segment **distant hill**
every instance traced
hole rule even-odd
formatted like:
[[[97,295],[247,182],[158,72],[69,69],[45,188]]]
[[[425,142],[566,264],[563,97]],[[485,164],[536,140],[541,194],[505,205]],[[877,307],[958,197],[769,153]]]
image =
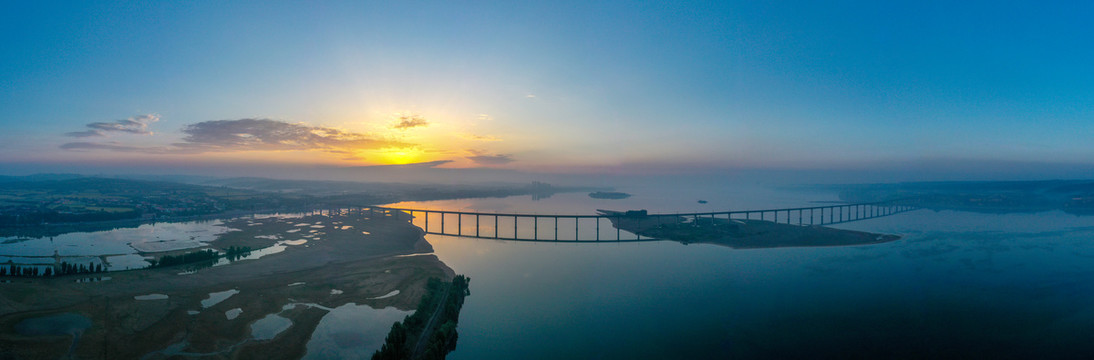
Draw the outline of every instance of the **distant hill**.
[[[66,174],[37,175],[0,178],[0,227],[22,227],[43,224],[96,222],[141,219],[145,220],[214,215],[235,212],[296,211],[321,208],[367,206],[398,202],[525,195],[542,198],[558,192],[588,190],[583,187],[555,187],[545,183],[456,185],[436,184],[365,183],[355,182],[292,180],[280,180],[260,178],[182,178],[202,184],[176,182],[96,177]]]
[[[85,177],[85,175],[73,174],[33,174],[35,175],[19,176],[0,176],[0,183],[19,182],[27,182],[50,181],[68,180]]]
[[[1028,212],[1058,210],[1081,215],[1094,214],[1094,180],[1048,180],[1044,181],[988,181],[966,182],[922,182],[885,184],[837,185],[829,187],[839,190],[841,199],[850,202],[868,202],[901,199],[908,199],[925,208],[940,210],[945,209],[981,212]]]

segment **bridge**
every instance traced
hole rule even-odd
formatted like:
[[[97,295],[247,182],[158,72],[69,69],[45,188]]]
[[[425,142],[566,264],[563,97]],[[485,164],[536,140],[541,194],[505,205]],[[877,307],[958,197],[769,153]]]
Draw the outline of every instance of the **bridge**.
[[[774,209],[707,212],[648,214],[644,211],[608,212],[592,215],[552,215],[474,212],[380,207],[369,208],[365,211],[382,213],[386,216],[410,215],[412,222],[429,234],[507,240],[554,242],[625,242],[665,240],[628,231],[615,226],[620,223],[639,221],[656,225],[692,224],[696,225],[711,224],[733,220],[758,220],[781,224],[804,226],[823,226],[882,217],[919,209],[902,201],[877,202]]]

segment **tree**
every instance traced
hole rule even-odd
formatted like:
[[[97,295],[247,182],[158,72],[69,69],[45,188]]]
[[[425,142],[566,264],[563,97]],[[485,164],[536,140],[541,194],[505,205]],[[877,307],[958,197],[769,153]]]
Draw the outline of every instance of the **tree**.
[[[386,339],[385,343],[380,350],[374,353],[372,360],[386,360],[405,359],[409,357],[409,353],[406,345],[407,341],[407,332],[405,327],[399,322],[395,322]]]

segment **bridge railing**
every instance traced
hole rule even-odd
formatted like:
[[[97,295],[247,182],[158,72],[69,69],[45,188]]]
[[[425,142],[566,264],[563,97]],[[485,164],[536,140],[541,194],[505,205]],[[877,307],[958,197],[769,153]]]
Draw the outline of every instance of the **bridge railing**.
[[[381,207],[373,207],[366,211],[382,212],[388,215],[408,214],[412,222],[429,234],[525,241],[576,242],[612,241],[616,242],[661,240],[620,229],[612,223],[637,218],[635,214],[554,215],[456,211]],[[640,218],[655,225],[689,223],[701,224],[705,222],[716,223],[728,220],[757,220],[804,226],[837,224],[892,215],[917,209],[914,205],[898,202],[863,203],[757,210],[652,214],[640,215]]]

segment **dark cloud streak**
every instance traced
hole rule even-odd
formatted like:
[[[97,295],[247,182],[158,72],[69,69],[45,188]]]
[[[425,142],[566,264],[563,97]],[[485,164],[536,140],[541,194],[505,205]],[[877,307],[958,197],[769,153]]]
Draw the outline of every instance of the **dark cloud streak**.
[[[65,133],[66,136],[82,138],[85,137],[100,137],[108,135],[110,133],[125,133],[141,135],[149,135],[153,133],[149,130],[150,124],[159,121],[159,115],[151,114],[146,114],[125,119],[117,120],[113,122],[95,122],[85,125],[91,130]]]
[[[129,145],[113,142],[102,143],[92,142],[72,142],[61,145],[62,150],[102,150],[120,152],[139,152],[159,154],[192,154],[212,152],[251,151],[321,151],[340,154],[350,154],[358,150],[411,147],[415,144],[380,138],[368,134],[345,131],[337,129],[266,119],[240,119],[207,121],[188,125],[181,130],[184,135],[182,141],[166,147],[156,147]],[[131,117],[132,122],[121,121],[93,127],[95,123],[87,125],[94,130],[77,133],[69,133],[68,136],[85,137],[95,136],[96,131],[119,131],[135,133],[147,132],[147,124]],[[104,130],[113,127],[109,124],[117,124],[119,129]],[[144,128],[137,124],[145,124]]]
[[[66,150],[80,151],[83,150],[106,150],[120,152],[133,152],[156,153],[164,153],[166,149],[162,148],[125,145],[115,142],[104,143],[82,142],[72,142],[61,145],[60,148]]]
[[[465,157],[478,165],[485,165],[489,166],[498,165],[504,165],[515,161],[511,154],[490,154],[480,150],[474,150],[472,149],[467,151],[473,155]]]
[[[392,127],[395,129],[404,130],[416,127],[421,127],[428,126],[428,121],[424,118],[418,115],[404,115],[399,118],[399,122]]]

